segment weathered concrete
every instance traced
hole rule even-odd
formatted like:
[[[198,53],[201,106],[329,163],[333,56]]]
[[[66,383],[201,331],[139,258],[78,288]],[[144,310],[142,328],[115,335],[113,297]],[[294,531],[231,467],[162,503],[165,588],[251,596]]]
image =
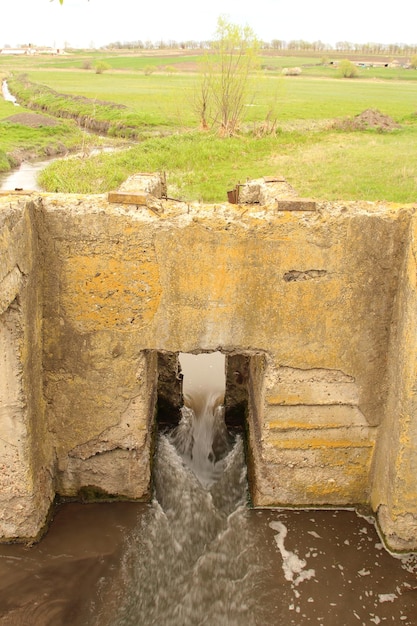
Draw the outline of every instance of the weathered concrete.
[[[42,321],[43,265],[38,245],[36,217],[32,206],[24,200],[17,200],[2,206],[0,213],[0,537],[8,539],[26,539],[36,537],[45,523],[50,505],[54,496],[52,477],[52,449],[49,442],[42,385]]]
[[[284,202],[272,187],[259,187],[264,204],[193,206],[154,197],[152,189],[144,205],[110,203],[105,196],[45,194],[0,197],[1,331],[0,435],[5,472],[1,484],[0,537],[36,537],[54,494],[75,496],[87,488],[97,495],[136,498],[149,498],[153,427],[158,385],[158,362],[178,376],[178,368],[160,355],[220,350],[229,356],[229,398],[248,398],[249,472],[254,505],[326,506],[369,505],[378,512],[381,527],[392,547],[417,550],[417,418],[414,400],[416,356],[415,207],[361,202],[332,203],[297,199],[287,189]],[[167,384],[166,370],[160,377],[160,390]]]
[[[387,374],[389,382],[389,389],[384,419],[379,430],[373,473],[372,506],[378,513],[379,522],[389,544],[393,549],[404,550],[417,546],[417,404],[416,399],[417,381],[417,221],[414,215],[404,239],[402,264],[394,306],[389,345]]]

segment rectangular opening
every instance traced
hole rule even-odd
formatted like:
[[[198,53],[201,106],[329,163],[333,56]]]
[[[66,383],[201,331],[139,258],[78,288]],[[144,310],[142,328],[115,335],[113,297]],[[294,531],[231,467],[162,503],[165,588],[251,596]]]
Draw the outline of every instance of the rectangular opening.
[[[197,394],[218,394],[222,399],[225,426],[231,440],[239,435],[244,439],[249,486],[251,494],[256,483],[256,466],[259,454],[258,443],[260,439],[260,422],[262,415],[262,394],[265,368],[265,355],[258,353],[223,353],[219,352],[183,353],[162,352],[158,353],[158,385],[157,426],[159,432],[173,431],[181,421],[182,407],[188,404],[187,396]]]

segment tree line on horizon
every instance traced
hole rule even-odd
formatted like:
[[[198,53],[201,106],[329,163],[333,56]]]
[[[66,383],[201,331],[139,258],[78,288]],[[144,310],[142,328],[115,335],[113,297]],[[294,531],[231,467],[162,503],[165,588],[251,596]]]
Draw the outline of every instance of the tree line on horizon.
[[[279,39],[274,39],[270,42],[266,42],[258,40],[259,46],[262,49],[305,51],[330,51],[369,54],[408,55],[417,53],[417,44],[393,43],[386,44],[370,42],[361,44],[344,41],[337,42],[334,46],[323,42],[319,40],[311,42],[303,40],[293,40],[287,41]],[[216,45],[216,40],[212,41],[195,41],[177,42],[174,40],[165,41],[161,40],[157,43],[150,41],[143,42],[139,40],[135,42],[115,42],[102,47],[106,48],[163,49],[208,49]],[[64,0],[59,0],[60,5],[64,5]]]
[[[319,40],[311,42],[300,39],[287,41],[279,39],[274,39],[269,42],[261,41],[259,42],[261,50],[285,51],[308,52],[333,52],[354,54],[395,55],[407,56],[413,54],[417,54],[417,44],[393,43],[386,44],[373,42],[363,43],[354,43],[347,41],[343,41],[337,42],[333,45],[325,43]],[[213,40],[208,40],[200,41],[194,40],[178,41],[170,39],[166,40],[153,41],[149,40],[144,41],[140,40],[125,42],[118,41],[112,42],[102,47],[106,49],[137,49],[141,50],[164,49],[189,50],[206,50],[213,47]]]

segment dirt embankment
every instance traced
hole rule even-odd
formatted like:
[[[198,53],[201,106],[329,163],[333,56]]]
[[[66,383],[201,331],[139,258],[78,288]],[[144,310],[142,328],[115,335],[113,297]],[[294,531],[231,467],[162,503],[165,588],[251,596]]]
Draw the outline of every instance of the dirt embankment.
[[[56,126],[60,123],[52,117],[34,113],[25,113],[18,113],[3,119],[2,122],[8,122],[12,124],[19,124],[24,126],[33,128],[50,127]],[[19,166],[23,161],[36,159],[40,157],[39,151],[35,149],[31,149],[19,147],[8,153],[9,160],[13,166]],[[61,142],[56,142],[43,147],[42,152],[42,156],[51,157],[64,155],[68,153],[68,148]]]
[[[19,124],[30,127],[35,128],[43,127],[48,126],[56,126],[59,122],[53,118],[49,116],[45,116],[40,114],[24,113],[17,113],[2,120],[5,122],[9,122],[15,124]]]
[[[114,122],[98,117],[97,114],[83,113],[79,111],[61,108],[53,112],[56,117],[64,119],[73,119],[82,127],[93,132],[103,134],[107,134],[110,128],[115,126]],[[92,100],[86,97],[67,94],[62,94],[50,89],[43,87],[43,89],[71,103],[78,103],[82,106],[93,107],[96,112],[102,107],[106,109],[119,110],[127,110],[126,105],[96,99]],[[39,109],[45,113],[50,112],[46,105],[39,105],[34,102],[30,102],[25,105],[30,108]]]
[[[346,131],[357,131],[373,129],[381,132],[385,132],[401,128],[400,124],[399,124],[389,116],[383,114],[379,111],[375,109],[366,109],[366,110],[352,118],[340,120],[334,123],[333,128]]]
[[[84,96],[60,93],[46,86],[33,83],[27,80],[26,75],[14,79],[13,84],[14,93],[21,104],[30,109],[55,118],[74,120],[78,125],[92,132],[102,134],[112,133],[113,135],[133,139],[137,138],[138,130],[127,125],[122,115],[119,119],[115,119],[114,110],[127,110],[126,105],[102,100],[88,98]]]

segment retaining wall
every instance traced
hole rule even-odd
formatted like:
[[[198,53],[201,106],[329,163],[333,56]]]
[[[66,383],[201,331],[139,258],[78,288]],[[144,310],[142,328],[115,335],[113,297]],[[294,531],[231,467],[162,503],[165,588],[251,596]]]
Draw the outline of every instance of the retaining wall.
[[[87,492],[105,497],[149,499],[153,431],[161,354],[222,350],[233,364],[246,364],[236,375],[248,395],[249,473],[254,506],[364,506],[373,508],[392,549],[417,549],[417,420],[415,400],[416,358],[416,207],[362,202],[315,202],[270,194],[259,204],[196,205],[145,197],[136,204],[124,204],[123,197],[46,194],[0,196],[0,535],[3,540],[34,538],[40,533],[55,493],[73,498]]]

